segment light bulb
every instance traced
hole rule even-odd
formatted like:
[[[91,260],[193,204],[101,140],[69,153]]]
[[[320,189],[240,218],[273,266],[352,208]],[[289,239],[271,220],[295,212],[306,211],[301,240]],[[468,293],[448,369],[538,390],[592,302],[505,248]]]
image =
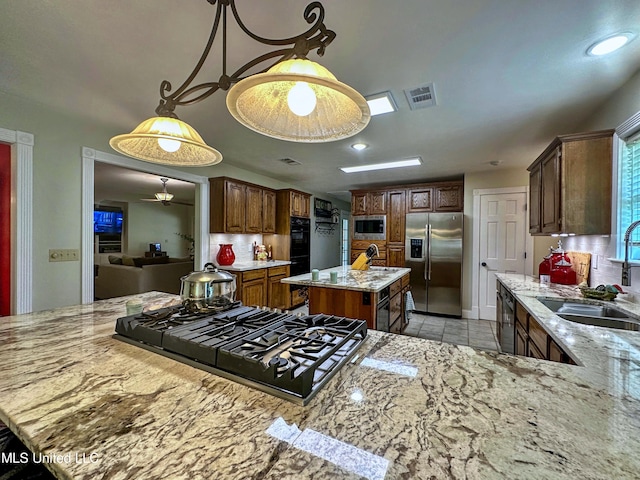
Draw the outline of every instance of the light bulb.
[[[181,145],[180,141],[163,138],[159,138],[158,141],[159,146],[165,151],[168,152],[175,152],[179,149]]]
[[[288,94],[287,100],[289,108],[295,115],[302,116],[307,116],[315,109],[317,101],[316,96],[312,88],[305,82],[297,82],[291,89]]]

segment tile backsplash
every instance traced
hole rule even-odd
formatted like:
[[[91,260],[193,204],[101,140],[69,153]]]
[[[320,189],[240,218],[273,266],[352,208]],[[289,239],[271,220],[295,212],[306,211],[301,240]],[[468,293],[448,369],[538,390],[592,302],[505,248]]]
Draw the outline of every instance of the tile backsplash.
[[[590,236],[583,236],[567,237],[562,239],[565,250],[588,252],[592,254],[589,285],[593,287],[602,284],[616,284],[621,285],[621,262],[608,260],[616,256],[616,241],[614,236],[607,236],[594,235]],[[640,266],[631,269],[631,286],[623,287],[626,291],[632,294],[635,299],[640,299]]]
[[[210,261],[214,262],[220,248],[219,244],[231,244],[236,258],[236,262],[244,262],[253,260],[252,246],[255,241],[259,246],[263,239],[261,234],[210,234]]]

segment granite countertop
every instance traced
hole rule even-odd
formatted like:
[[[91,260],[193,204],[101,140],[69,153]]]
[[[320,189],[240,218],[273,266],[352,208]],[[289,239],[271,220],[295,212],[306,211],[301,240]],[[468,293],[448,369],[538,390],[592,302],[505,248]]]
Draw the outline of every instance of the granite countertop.
[[[85,305],[2,318],[0,330],[0,418],[34,451],[61,458],[47,465],[59,479],[279,479],[427,479],[431,478],[512,479],[638,478],[640,470],[640,402],[637,395],[638,361],[632,358],[610,359],[607,382],[590,378],[587,368],[493,353],[372,330],[353,360],[342,368],[305,408],[112,338],[116,318],[125,314],[125,302],[130,296]],[[178,296],[150,292],[139,296],[147,305],[176,301]]]
[[[390,285],[411,271],[409,268],[387,267],[371,267],[367,270],[351,270],[351,266],[339,266],[319,271],[319,279],[313,282],[311,273],[286,278],[281,280],[282,283],[286,283],[300,285],[318,287],[326,287],[330,288],[372,292],[378,292]],[[330,278],[330,272],[337,271],[337,283],[331,283]]]
[[[290,265],[292,261],[280,260],[273,260],[269,261],[253,261],[235,262],[231,265],[225,266],[217,265],[217,263],[213,262],[219,269],[227,271],[245,271],[269,268],[274,267]]]
[[[616,382],[624,378],[625,386],[625,393],[640,401],[640,332],[584,325],[561,318],[537,299],[569,299],[578,302],[604,304],[612,306],[627,313],[633,318],[640,318],[640,305],[623,299],[627,295],[620,295],[613,301],[597,301],[583,298],[577,286],[542,283],[535,277],[515,274],[496,274],[496,276],[523,306],[545,329],[564,350],[583,368],[577,370],[604,389],[612,381]],[[621,371],[629,372],[631,375],[621,375]]]

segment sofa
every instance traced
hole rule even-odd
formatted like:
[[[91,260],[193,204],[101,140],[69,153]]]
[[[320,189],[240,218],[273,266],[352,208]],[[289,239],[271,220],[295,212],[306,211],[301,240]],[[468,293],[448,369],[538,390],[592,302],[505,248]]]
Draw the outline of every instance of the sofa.
[[[180,278],[194,271],[193,261],[186,259],[168,259],[167,263],[146,264],[141,266],[106,263],[97,264],[97,275],[94,282],[94,295],[97,300],[141,293],[151,291],[159,291],[168,293],[179,294],[181,285]]]

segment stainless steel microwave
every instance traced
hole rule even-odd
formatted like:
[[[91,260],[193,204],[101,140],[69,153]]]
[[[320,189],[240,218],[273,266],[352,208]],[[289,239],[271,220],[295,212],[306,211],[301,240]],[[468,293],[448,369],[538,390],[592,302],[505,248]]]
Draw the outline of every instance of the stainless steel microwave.
[[[353,216],[353,230],[354,232],[353,239],[373,240],[386,240],[386,215],[368,215],[364,216]]]

